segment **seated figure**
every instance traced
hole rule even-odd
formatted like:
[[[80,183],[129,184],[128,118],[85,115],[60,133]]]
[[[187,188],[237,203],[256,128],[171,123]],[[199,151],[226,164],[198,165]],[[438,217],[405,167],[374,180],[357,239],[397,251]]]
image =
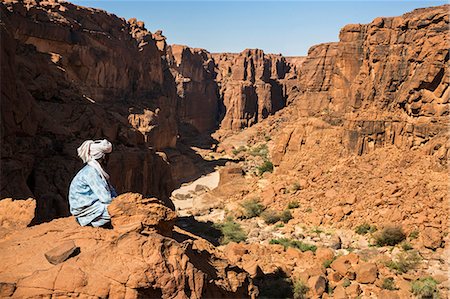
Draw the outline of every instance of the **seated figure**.
[[[106,154],[112,153],[112,144],[106,140],[87,140],[77,149],[78,155],[86,164],[76,175],[71,182],[69,190],[69,202],[71,214],[75,216],[78,223],[82,226],[92,226],[96,227],[110,225],[110,216],[107,209],[108,206],[117,195],[115,190],[109,181],[109,176],[104,170],[102,166],[106,165],[107,158]]]

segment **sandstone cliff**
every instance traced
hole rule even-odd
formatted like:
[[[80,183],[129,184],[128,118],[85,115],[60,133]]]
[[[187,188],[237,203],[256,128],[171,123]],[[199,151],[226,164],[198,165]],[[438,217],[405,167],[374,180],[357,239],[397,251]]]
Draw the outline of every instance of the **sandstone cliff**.
[[[175,146],[177,130],[176,117],[176,99],[166,95],[160,53],[150,33],[145,30],[142,23],[134,20],[126,21],[100,10],[84,8],[67,3],[39,1],[14,2],[6,1],[0,3],[2,18],[1,28],[2,48],[2,93],[1,110],[2,140],[1,155],[2,159],[1,196],[17,198],[33,197],[37,199],[37,222],[68,214],[66,195],[70,180],[83,163],[76,157],[76,149],[84,139],[107,138],[113,143],[114,149],[108,169],[119,192],[132,191],[155,195],[168,201],[173,184],[167,159],[164,153],[156,154],[156,150]]]
[[[224,130],[236,130],[251,126],[284,107],[286,103],[286,93],[281,80],[285,78],[286,74],[289,70],[289,66],[284,57],[280,55],[265,54],[262,50],[254,49],[255,50],[248,49],[238,54],[230,54],[226,53],[213,55],[217,65],[218,73],[217,80],[220,86],[219,92],[221,101],[223,105],[220,128]]]
[[[366,25],[347,25],[340,31],[340,41],[336,43],[323,44],[312,47],[300,68],[297,84],[300,92],[295,98],[299,114],[304,116],[309,115],[320,116],[335,124],[343,124],[345,129],[345,143],[350,151],[361,154],[372,150],[376,147],[392,144],[408,148],[425,144],[434,137],[445,134],[448,115],[449,80],[447,64],[449,59],[447,39],[449,19],[447,6],[431,8],[419,9],[399,17],[389,18],[378,18]]]

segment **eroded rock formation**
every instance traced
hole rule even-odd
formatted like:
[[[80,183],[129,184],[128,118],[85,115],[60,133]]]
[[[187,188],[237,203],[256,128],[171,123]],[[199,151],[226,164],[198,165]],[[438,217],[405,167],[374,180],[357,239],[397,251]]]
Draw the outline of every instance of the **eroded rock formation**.
[[[299,69],[298,86],[300,93],[295,96],[299,114],[304,116],[308,115],[321,116],[336,124],[343,124],[345,129],[345,143],[350,151],[361,154],[371,151],[376,147],[392,144],[407,148],[423,145],[434,137],[445,134],[448,115],[449,85],[448,67],[449,54],[446,39],[449,24],[448,5],[431,8],[419,9],[399,17],[389,18],[378,18],[366,25],[347,25],[340,31],[340,42],[317,45],[311,48],[307,57]]]
[[[248,49],[238,54],[232,54],[226,53],[213,55],[217,65],[218,71],[218,75],[217,80],[220,84],[220,95],[223,106],[222,120],[220,128],[226,130],[236,130],[251,126],[284,107],[286,103],[286,94],[281,80],[285,78],[286,74],[289,70],[289,66],[284,57],[280,55],[264,54],[263,50],[253,49]]]
[[[68,213],[66,196],[70,180],[83,163],[76,157],[76,149],[85,139],[106,138],[113,143],[114,149],[108,169],[119,192],[134,191],[167,199],[174,187],[166,155],[154,153],[164,148],[175,146],[177,130],[176,115],[176,99],[166,95],[162,65],[159,51],[151,34],[145,30],[142,23],[135,20],[126,21],[100,10],[80,7],[67,3],[59,3],[52,1],[29,1],[21,2],[5,1],[0,4],[2,19],[1,28],[2,48],[2,99],[1,103],[2,129],[2,159],[1,196],[17,198],[33,197],[37,199],[37,221],[48,220]]]
[[[2,266],[0,273],[0,296],[13,298],[57,296],[83,296],[105,298],[254,298],[257,292],[250,279],[248,273],[237,267],[229,264],[222,254],[206,241],[191,235],[183,230],[176,228],[172,238],[163,236],[158,232],[172,233],[175,213],[154,199],[144,199],[139,194],[124,194],[117,198],[110,207],[114,230],[79,226],[73,217],[60,219],[15,232],[11,237],[0,241],[0,259]],[[56,252],[57,246],[64,246],[71,240],[79,250],[66,260],[55,265],[48,262],[45,257],[45,253]]]

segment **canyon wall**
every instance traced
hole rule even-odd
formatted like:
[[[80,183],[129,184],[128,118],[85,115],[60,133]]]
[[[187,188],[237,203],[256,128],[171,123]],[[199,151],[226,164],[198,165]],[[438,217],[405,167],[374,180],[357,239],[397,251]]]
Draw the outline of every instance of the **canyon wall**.
[[[80,7],[67,3],[26,1],[26,3],[5,1],[0,6],[2,16],[1,27],[2,48],[1,113],[1,154],[2,162],[1,197],[25,198],[32,197],[37,199],[37,222],[68,214],[67,195],[70,180],[82,166],[82,162],[76,155],[76,148],[86,139],[107,138],[113,143],[114,149],[107,169],[118,192],[133,191],[159,197],[171,205],[168,198],[173,188],[169,164],[164,153],[156,153],[162,148],[175,147],[177,134],[176,111],[176,100],[166,87],[160,54],[155,41],[142,23],[135,20],[128,22],[104,11]]]
[[[307,57],[299,68],[297,83],[298,94],[294,95],[299,116],[319,116],[336,125],[342,124],[345,129],[344,143],[351,152],[362,154],[384,145],[391,144],[408,148],[425,144],[434,137],[445,135],[448,120],[449,80],[447,65],[449,59],[447,39],[449,21],[448,6],[419,9],[399,17],[387,18],[377,18],[369,24],[346,25],[340,32],[340,41],[336,43],[320,44],[311,48]]]

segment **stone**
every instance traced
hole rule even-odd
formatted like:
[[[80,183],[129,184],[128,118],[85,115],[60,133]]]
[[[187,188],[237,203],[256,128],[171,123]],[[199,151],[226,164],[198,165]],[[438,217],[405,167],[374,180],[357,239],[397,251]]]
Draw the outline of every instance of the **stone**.
[[[324,292],[326,288],[326,285],[327,281],[325,277],[321,275],[317,275],[319,276],[314,276],[309,278],[308,281],[308,285],[314,295],[320,297]]]
[[[34,199],[30,198],[26,200],[14,200],[10,198],[6,198],[1,200],[0,201],[0,226],[4,228],[11,229],[21,229],[27,227],[31,223],[35,216],[36,202]]]
[[[320,261],[322,262],[329,261],[333,260],[334,256],[334,252],[332,249],[328,248],[319,247],[316,251],[315,254],[316,258]]]
[[[154,231],[165,236],[170,236],[172,232],[177,216],[175,212],[169,208],[165,206],[162,202],[155,198],[143,198],[142,194],[132,193],[125,193],[115,198],[108,207],[108,211],[111,217],[111,223],[115,230],[123,232],[123,233],[128,232],[135,231],[140,233]]]
[[[79,249],[80,248],[75,245],[74,241],[68,241],[52,249],[44,254],[49,263],[56,265],[61,263],[65,261],[69,258],[78,254],[79,253]]]
[[[370,263],[362,262],[357,265],[355,269],[356,275],[356,281],[363,284],[374,283],[377,278],[378,274],[378,270],[376,264]]]
[[[432,249],[436,249],[440,247],[442,243],[442,237],[440,232],[438,229],[431,227],[426,227],[423,232],[423,233],[420,234],[421,241],[424,247]]]

